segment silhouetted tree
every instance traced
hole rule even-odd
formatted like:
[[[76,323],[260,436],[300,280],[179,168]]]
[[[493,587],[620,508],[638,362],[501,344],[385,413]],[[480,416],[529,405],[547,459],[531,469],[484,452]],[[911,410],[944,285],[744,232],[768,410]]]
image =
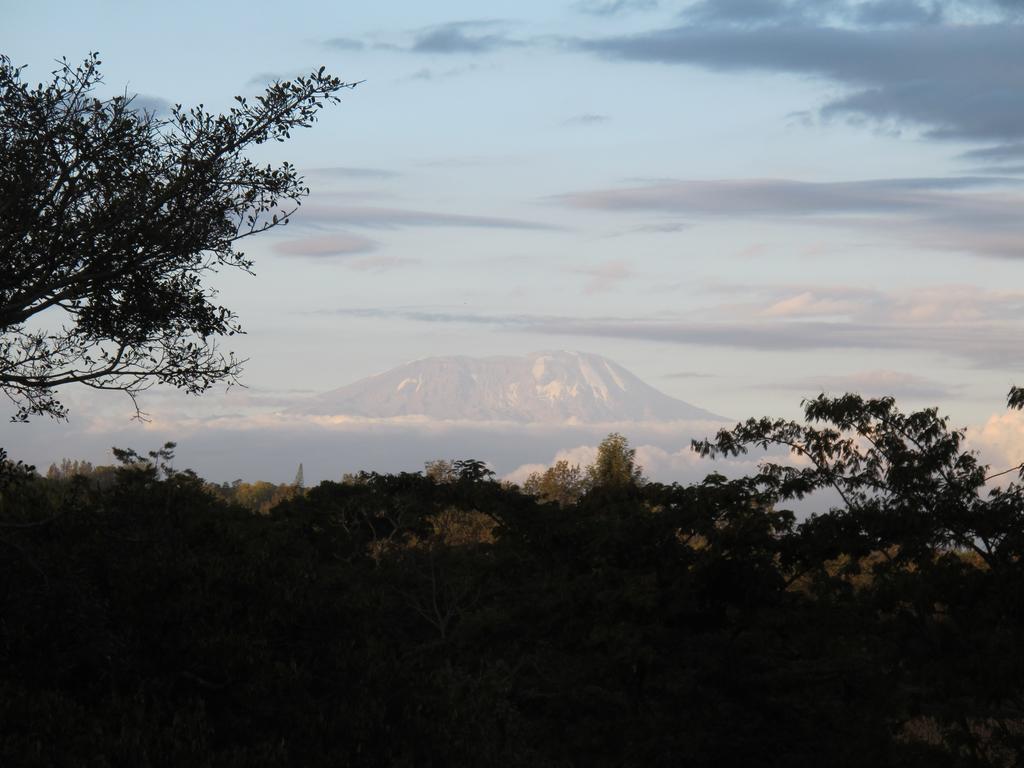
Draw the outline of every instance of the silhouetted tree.
[[[953,546],[974,550],[987,559],[993,552],[982,549],[994,544],[981,530],[989,503],[981,497],[987,470],[972,452],[963,450],[964,431],[949,429],[948,419],[940,416],[934,407],[904,415],[891,397],[866,399],[852,393],[832,399],[823,395],[804,402],[805,423],[778,419],[750,419],[730,430],[721,430],[713,441],[694,441],[694,449],[706,456],[746,454],[750,447],[783,446],[799,459],[794,466],[765,462],[751,479],[772,499],[787,500],[825,489],[838,494],[844,509],[866,530],[898,521],[904,551],[916,555],[933,547]],[[879,538],[893,536],[890,530],[877,531]]]
[[[1015,386],[1008,391],[1007,404],[1009,408],[1016,410],[1024,409],[1024,388]]]
[[[492,479],[495,473],[487,467],[486,462],[473,459],[455,460],[437,459],[426,462],[424,466],[424,476],[438,484],[455,483],[460,481],[473,483]]]
[[[6,450],[0,447],[0,490],[11,484],[26,480],[34,475],[35,471],[35,467],[27,464],[20,460],[16,461],[9,459]]]
[[[455,460],[452,465],[456,478],[461,481],[465,482],[474,483],[488,481],[494,477],[495,473],[487,467],[486,462],[480,460],[470,459],[465,459],[461,460]]]
[[[215,292],[202,281],[206,274],[226,266],[249,271],[252,263],[236,246],[240,240],[286,222],[308,190],[292,165],[260,166],[243,156],[244,150],[271,140],[285,141],[293,128],[309,126],[325,102],[337,102],[340,89],[354,87],[320,70],[292,81],[276,82],[252,102],[236,96],[237,105],[222,116],[174,105],[168,118],[135,107],[131,97],[96,98],[94,91],[101,82],[97,53],[76,67],[61,59],[49,82],[31,88],[9,58],[0,55],[0,390],[15,404],[17,420],[39,413],[57,417],[67,414],[54,389],[69,382],[123,391],[133,397],[156,381],[198,394],[219,382],[235,381],[241,361],[218,350],[217,339],[240,331],[235,314],[215,302]]]

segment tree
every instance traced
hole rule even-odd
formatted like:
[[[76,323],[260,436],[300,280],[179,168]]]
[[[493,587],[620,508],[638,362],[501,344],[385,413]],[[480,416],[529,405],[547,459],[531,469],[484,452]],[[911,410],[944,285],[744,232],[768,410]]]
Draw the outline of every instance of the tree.
[[[1024,538],[1021,534],[1023,487],[1013,484],[986,491],[986,483],[1016,469],[991,474],[974,453],[964,449],[965,431],[949,428],[949,420],[932,407],[906,414],[898,409],[892,397],[865,399],[855,394],[832,398],[822,395],[804,402],[805,423],[780,419],[750,419],[730,430],[721,430],[713,440],[694,441],[693,448],[704,457],[744,455],[751,447],[783,446],[799,459],[794,466],[765,461],[748,481],[760,489],[769,503],[801,498],[819,490],[830,491],[842,502],[827,521],[842,520],[844,552],[863,554],[895,546],[901,559],[928,561],[934,552],[952,549],[972,553],[996,571],[1018,561],[1024,551]]]
[[[1017,410],[1024,409],[1024,388],[1015,386],[1012,386],[1007,397],[1007,405],[1010,409]]]
[[[635,463],[635,449],[629,447],[628,439],[618,433],[611,433],[600,443],[594,463],[586,468],[589,483],[594,487],[622,487],[641,484],[644,480],[641,467]]]
[[[83,460],[82,461],[63,458],[59,465],[55,463],[51,463],[46,475],[47,479],[56,480],[67,480],[79,476],[89,477],[94,472],[94,468],[91,462]]]
[[[135,395],[157,382],[198,394],[221,382],[236,382],[242,361],[220,351],[217,339],[241,332],[235,313],[215,302],[216,294],[202,279],[224,266],[251,271],[252,262],[236,247],[240,240],[286,223],[309,190],[291,164],[259,166],[242,153],[269,140],[285,141],[293,128],[310,126],[326,102],[337,102],[340,89],[355,87],[319,70],[293,81],[276,82],[252,102],[240,96],[225,115],[174,106],[168,118],[135,107],[127,94],[102,99],[93,95],[101,80],[96,52],[76,67],[61,59],[49,82],[31,88],[9,58],[0,55],[0,390],[16,405],[16,421],[34,415],[67,416],[54,390],[68,383],[127,392],[139,413]]]
[[[583,474],[579,465],[571,465],[565,460],[559,460],[552,466],[542,473],[538,472],[531,473],[523,485],[523,490],[528,494],[536,497],[542,501],[558,503],[560,507],[564,507],[575,504],[584,491],[585,484]]]
[[[446,484],[460,482],[486,482],[493,478],[495,473],[487,467],[486,462],[474,459],[454,460],[438,459],[425,462],[424,476],[430,479],[437,484]]]
[[[171,464],[175,457],[176,443],[168,441],[161,448],[148,452],[145,458],[134,450],[112,447],[112,453],[125,472],[150,476],[157,481],[162,475],[164,479],[171,479],[176,473]]]
[[[424,469],[424,475],[435,483],[439,484],[456,482],[457,476],[453,462],[445,459],[437,459],[425,462]]]
[[[0,446],[0,491],[3,491],[5,487],[30,479],[35,475],[35,466],[26,464],[20,460],[16,461],[9,459],[5,449]]]
[[[271,506],[270,502],[278,492],[278,485],[265,481],[257,481],[252,483],[242,482],[234,488],[234,493],[231,498],[236,503],[253,511],[257,511]]]

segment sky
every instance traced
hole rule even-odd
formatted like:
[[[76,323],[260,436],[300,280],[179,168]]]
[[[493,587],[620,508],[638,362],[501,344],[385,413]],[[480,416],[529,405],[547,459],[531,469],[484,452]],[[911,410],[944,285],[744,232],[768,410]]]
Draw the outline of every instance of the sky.
[[[606,355],[665,393],[728,416],[799,416],[801,399],[822,391],[893,395],[906,408],[939,406],[993,465],[1024,459],[1024,423],[1003,407],[1009,386],[1024,383],[1020,350],[1024,298],[1024,3],[1020,0],[578,0],[538,2],[214,3],[36,2],[6,9],[1,50],[41,81],[61,55],[73,61],[99,50],[106,87],[159,110],[174,102],[225,111],[236,94],[255,96],[269,83],[321,67],[358,86],[287,143],[257,148],[254,159],[298,165],[313,192],[289,226],[248,241],[256,275],[222,273],[213,281],[246,330],[230,347],[246,359],[245,389],[215,390],[198,399],[154,389],[140,400],[150,420],[139,423],[124,395],[63,390],[71,420],[0,426],[0,445],[42,466],[63,456],[109,462],[110,444],[148,450],[166,439],[180,442],[179,459],[211,479],[289,479],[300,460],[314,481],[357,469],[416,469],[435,455],[480,456],[507,474],[566,455],[587,460],[599,434],[522,430],[511,436],[490,425],[443,425],[413,433],[395,424],[377,424],[347,431],[287,422],[273,414],[303,398],[419,358],[440,355],[491,355],[564,348]],[[643,427],[632,437],[657,475],[697,472],[685,439]]]

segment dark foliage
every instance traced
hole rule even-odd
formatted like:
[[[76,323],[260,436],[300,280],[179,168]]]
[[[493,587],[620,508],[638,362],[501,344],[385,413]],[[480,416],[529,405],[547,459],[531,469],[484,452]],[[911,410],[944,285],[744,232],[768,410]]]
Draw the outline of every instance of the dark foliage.
[[[0,538],[0,764],[26,766],[395,766],[723,766],[1015,766],[1024,738],[1022,503],[1016,485],[988,495],[981,471],[934,412],[902,415],[889,402],[842,398],[808,403],[808,425],[754,421],[719,436],[706,450],[732,451],[783,438],[815,459],[791,471],[776,467],[739,482],[713,476],[691,487],[651,483],[595,485],[573,504],[543,503],[494,481],[480,462],[457,462],[445,476],[364,474],[294,494],[263,515],[234,506],[209,492],[197,477],[127,455],[112,485],[77,479],[36,480],[4,493]],[[848,504],[800,522],[780,505],[786,497],[825,484],[843,488]]]
[[[5,449],[0,448],[0,490],[10,485],[31,480],[35,470],[34,466],[25,464],[23,461],[19,461],[10,460]]]
[[[261,167],[243,155],[248,148],[273,140],[284,141],[293,129],[310,125],[325,102],[337,101],[339,90],[352,86],[320,70],[292,81],[275,83],[252,102],[236,96],[236,106],[221,116],[175,105],[167,117],[136,108],[128,96],[100,99],[94,94],[101,81],[97,53],[76,67],[62,60],[49,82],[32,88],[9,58],[0,55],[0,389],[18,409],[15,418],[25,421],[31,414],[66,415],[54,390],[68,382],[124,391],[133,396],[157,381],[197,394],[220,382],[233,382],[241,363],[218,349],[217,340],[240,331],[235,314],[216,303],[216,293],[203,279],[221,267],[249,269],[252,263],[237,247],[240,240],[286,222],[308,190],[292,165]]]

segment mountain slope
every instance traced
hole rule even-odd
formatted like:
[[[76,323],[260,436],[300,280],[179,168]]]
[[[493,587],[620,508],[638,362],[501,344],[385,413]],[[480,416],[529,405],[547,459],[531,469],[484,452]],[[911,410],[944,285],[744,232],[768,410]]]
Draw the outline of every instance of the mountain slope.
[[[411,415],[450,420],[509,421],[533,423],[696,420],[700,419],[721,420],[717,415],[659,392],[614,362],[593,354],[561,351],[529,354],[523,357],[441,357],[418,360],[318,396],[288,411],[308,415],[344,415],[382,418]]]

